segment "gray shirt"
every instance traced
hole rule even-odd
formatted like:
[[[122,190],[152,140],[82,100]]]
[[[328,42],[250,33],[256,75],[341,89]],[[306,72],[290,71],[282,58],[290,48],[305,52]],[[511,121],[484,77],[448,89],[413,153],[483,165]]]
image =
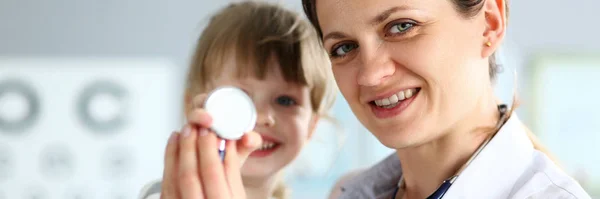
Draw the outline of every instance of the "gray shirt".
[[[353,198],[386,199],[390,199],[400,179],[402,173],[398,156],[394,153],[370,168],[352,177],[347,181],[342,183],[339,188],[340,194],[339,198]]]

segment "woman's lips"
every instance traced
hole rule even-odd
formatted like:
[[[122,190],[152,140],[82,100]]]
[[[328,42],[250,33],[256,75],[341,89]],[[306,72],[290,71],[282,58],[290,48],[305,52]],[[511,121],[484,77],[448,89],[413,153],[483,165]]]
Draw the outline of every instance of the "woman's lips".
[[[418,96],[420,92],[420,88],[415,89],[406,91],[402,91],[401,90],[402,94],[381,99],[370,102],[369,105],[372,111],[377,118],[383,119],[387,118],[394,117],[404,112],[412,103]],[[392,103],[395,99],[393,98],[398,98],[397,103]]]

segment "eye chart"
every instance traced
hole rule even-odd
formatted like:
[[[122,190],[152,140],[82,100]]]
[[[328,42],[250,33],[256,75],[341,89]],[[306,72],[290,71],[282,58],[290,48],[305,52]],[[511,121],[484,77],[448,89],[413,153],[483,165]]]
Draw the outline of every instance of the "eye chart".
[[[178,78],[177,68],[170,62],[162,59],[54,58],[0,58],[0,199],[127,199],[136,198],[140,188],[145,184],[162,176],[164,146],[171,131],[178,127],[181,117],[181,85],[183,81]]]

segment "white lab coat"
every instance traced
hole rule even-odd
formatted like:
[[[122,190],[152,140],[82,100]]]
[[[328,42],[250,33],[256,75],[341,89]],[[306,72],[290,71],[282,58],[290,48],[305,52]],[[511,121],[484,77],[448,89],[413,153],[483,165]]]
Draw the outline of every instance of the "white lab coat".
[[[569,176],[542,152],[535,150],[522,124],[517,115],[513,114],[496,135],[473,161],[460,175],[442,198],[447,199],[545,199],[565,199],[569,198],[586,199],[591,198],[577,182]],[[339,190],[333,190],[336,198],[344,199],[367,198],[384,198],[389,199],[397,185],[401,175],[400,164],[396,154],[393,154],[369,169],[349,179],[339,183]]]

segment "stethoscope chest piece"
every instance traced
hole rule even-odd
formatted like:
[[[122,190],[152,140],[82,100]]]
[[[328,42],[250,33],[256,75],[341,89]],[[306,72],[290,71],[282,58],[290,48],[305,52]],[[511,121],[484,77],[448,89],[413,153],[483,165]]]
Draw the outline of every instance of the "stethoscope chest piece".
[[[227,87],[221,87],[216,89],[209,94],[204,105],[204,109],[210,114],[213,119],[211,129],[221,138],[229,140],[238,140],[247,132],[251,131],[254,127],[257,119],[255,106],[252,100],[245,92],[238,88],[229,86]]]

